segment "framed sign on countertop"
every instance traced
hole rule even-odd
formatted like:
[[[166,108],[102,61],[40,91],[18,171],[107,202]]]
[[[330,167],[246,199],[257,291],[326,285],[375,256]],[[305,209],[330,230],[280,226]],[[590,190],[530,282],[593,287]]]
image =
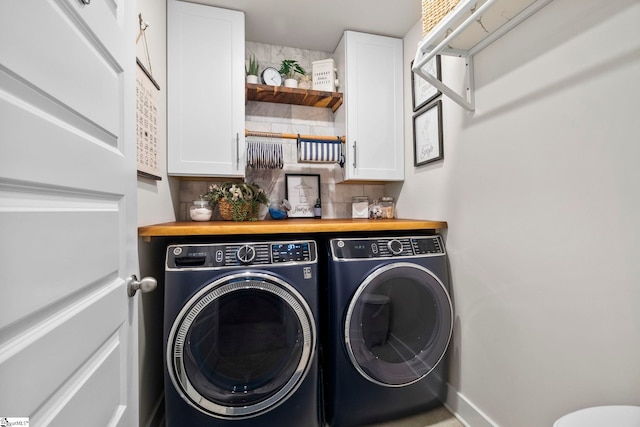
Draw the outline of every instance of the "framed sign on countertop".
[[[285,197],[291,205],[291,209],[288,213],[288,218],[314,218],[314,206],[317,200],[320,200],[320,175],[306,174],[285,174]]]

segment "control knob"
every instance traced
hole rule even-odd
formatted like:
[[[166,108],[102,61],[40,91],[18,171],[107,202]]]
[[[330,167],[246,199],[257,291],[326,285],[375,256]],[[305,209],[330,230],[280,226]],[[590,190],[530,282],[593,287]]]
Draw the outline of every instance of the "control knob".
[[[249,245],[243,245],[237,250],[236,255],[237,260],[244,264],[250,264],[254,259],[256,255],[255,249]]]
[[[394,255],[399,255],[402,253],[403,247],[402,242],[398,241],[400,240],[393,239],[387,243],[387,246],[390,252]]]

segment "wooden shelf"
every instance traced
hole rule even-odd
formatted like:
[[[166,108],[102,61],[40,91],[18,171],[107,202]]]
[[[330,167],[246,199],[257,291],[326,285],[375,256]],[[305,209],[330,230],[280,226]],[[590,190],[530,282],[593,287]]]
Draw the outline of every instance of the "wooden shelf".
[[[255,101],[277,103],[308,106],[324,108],[331,108],[334,113],[342,104],[343,100],[343,94],[336,92],[329,92],[296,88],[291,88],[279,86],[272,86],[246,83],[245,90],[245,97],[246,101]]]
[[[240,222],[228,221],[220,221],[198,222],[190,221],[166,223],[139,227],[138,235],[148,242],[151,237],[186,236],[207,236],[228,235],[302,233],[361,232],[389,231],[432,230],[447,229],[447,223],[442,221],[400,219],[380,219],[376,220],[360,219],[287,219],[285,220],[267,220]]]

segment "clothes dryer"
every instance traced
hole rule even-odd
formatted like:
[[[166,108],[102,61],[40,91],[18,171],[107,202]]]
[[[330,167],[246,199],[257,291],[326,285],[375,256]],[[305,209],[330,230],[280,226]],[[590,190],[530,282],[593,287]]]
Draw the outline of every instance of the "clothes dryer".
[[[320,424],[317,345],[318,291],[317,248],[316,241],[297,241],[243,242],[212,244],[182,244],[169,246],[166,253],[165,278],[165,312],[164,325],[166,426],[173,427],[315,426]]]
[[[445,248],[440,235],[420,236],[347,238],[336,238],[328,240],[328,330],[324,340],[323,357],[325,377],[325,407],[327,424],[333,427],[360,426],[413,414],[440,405],[446,397],[447,369],[445,355],[452,334],[453,310],[450,297]]]

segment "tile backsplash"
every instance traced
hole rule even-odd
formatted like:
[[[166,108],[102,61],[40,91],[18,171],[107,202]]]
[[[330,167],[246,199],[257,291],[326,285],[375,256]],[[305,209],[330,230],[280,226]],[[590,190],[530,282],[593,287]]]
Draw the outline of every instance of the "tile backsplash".
[[[351,218],[351,201],[353,196],[368,196],[370,200],[384,196],[384,184],[342,184],[344,170],[337,164],[320,164],[298,163],[296,141],[289,139],[264,138],[265,141],[282,144],[285,162],[283,169],[246,169],[246,181],[258,184],[267,194],[271,202],[277,202],[285,198],[285,175],[293,173],[312,174],[320,174],[322,209],[322,218]],[[330,136],[336,135],[333,113],[331,109],[250,101],[246,105],[246,114],[245,125],[247,130],[266,132]],[[312,61],[330,58],[330,53],[250,42],[246,42],[246,59],[251,54],[255,55],[260,65],[260,71],[269,65],[278,68],[282,59],[296,59],[310,75]],[[178,220],[189,220],[189,208],[192,202],[207,191],[209,185],[224,180],[212,178],[200,180],[180,180],[180,202],[178,216]],[[268,208],[261,207],[260,218],[269,218]],[[247,137],[256,140],[261,138]]]

